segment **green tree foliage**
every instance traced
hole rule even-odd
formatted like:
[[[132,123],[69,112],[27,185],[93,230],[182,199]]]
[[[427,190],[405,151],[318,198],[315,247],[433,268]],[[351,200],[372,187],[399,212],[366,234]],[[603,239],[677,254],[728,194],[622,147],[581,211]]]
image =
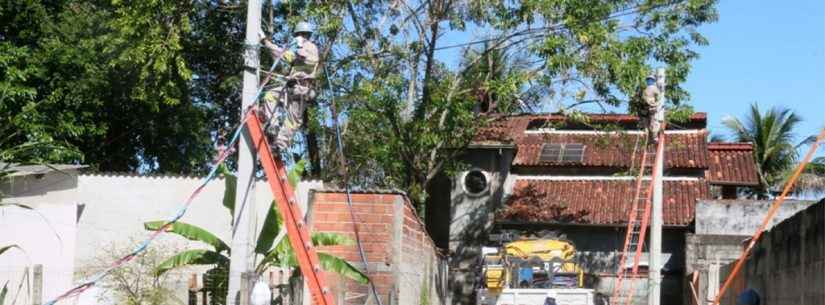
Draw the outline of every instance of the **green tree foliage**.
[[[691,110],[681,105],[690,97],[681,86],[689,72],[692,61],[698,57],[694,48],[709,43],[698,31],[698,26],[717,20],[715,1],[566,1],[546,0],[524,1],[459,1],[439,0],[402,3],[375,1],[349,3],[343,8],[348,14],[325,13],[309,3],[306,9],[318,21],[345,19],[349,24],[334,32],[335,46],[327,61],[339,108],[347,116],[344,130],[348,161],[356,176],[353,181],[361,185],[404,189],[419,204],[425,200],[427,186],[438,173],[459,169],[458,157],[477,130],[497,115],[545,109],[557,109],[573,115],[580,106],[615,107],[635,103],[643,86],[644,76],[652,71],[653,66],[668,66],[667,98],[677,120]],[[487,32],[485,36],[456,41],[456,35],[472,36],[472,32]],[[458,50],[459,58],[438,56],[444,50]],[[334,2],[322,6],[338,8]],[[338,171],[328,170],[330,177]]]
[[[774,107],[763,113],[755,102],[751,105],[750,112],[743,121],[733,117],[727,117],[723,119],[723,123],[733,134],[736,141],[753,143],[753,153],[761,185],[756,191],[757,196],[766,197],[772,187],[780,187],[784,177],[788,171],[793,169],[798,156],[794,141],[794,128],[801,122],[801,118],[788,109]]]
[[[302,19],[319,25],[314,39],[318,44],[322,60],[319,103],[309,110],[304,149],[310,160],[310,175],[340,182],[343,166],[349,167],[353,182],[362,187],[388,187],[406,190],[417,204],[424,201],[428,184],[437,174],[459,169],[458,157],[477,129],[501,114],[552,109],[574,114],[581,105],[621,106],[637,100],[645,75],[658,65],[668,66],[667,97],[675,111],[690,95],[681,87],[697,54],[694,49],[709,42],[698,32],[698,27],[717,18],[714,0],[658,0],[392,1],[293,1],[264,2],[264,28],[279,44],[288,42],[291,25]],[[0,35],[0,65],[4,123],[18,117],[15,128],[23,130],[11,145],[39,135],[78,150],[82,156],[50,155],[50,160],[88,163],[102,170],[155,171],[186,173],[201,172],[212,151],[209,143],[221,139],[226,129],[237,123],[245,9],[244,1],[55,1],[11,0],[0,11],[4,26]],[[346,160],[339,153],[332,122],[341,122]],[[263,66],[272,62],[268,55],[262,55]]]
[[[168,247],[153,247],[149,249],[131,263],[113,270],[104,278],[95,285],[101,289],[98,299],[105,303],[131,305],[181,305],[185,302],[177,297],[174,287],[177,280],[172,274],[158,274],[153,271],[173,250]],[[125,243],[115,243],[105,246],[98,255],[84,264],[81,273],[84,277],[90,276],[107,268],[109,263],[119,258],[122,253],[130,252],[137,241],[129,238]]]
[[[0,12],[4,25],[0,34],[0,67],[2,74],[0,81],[0,114],[3,125],[15,131],[3,147],[13,147],[29,141],[53,141],[82,154],[62,154],[40,155],[44,160],[58,162],[83,162],[102,170],[124,171],[153,170],[172,172],[194,172],[201,170],[211,151],[206,109],[191,99],[189,94],[192,75],[183,56],[183,40],[191,31],[186,3],[174,1],[49,1],[7,0]]]

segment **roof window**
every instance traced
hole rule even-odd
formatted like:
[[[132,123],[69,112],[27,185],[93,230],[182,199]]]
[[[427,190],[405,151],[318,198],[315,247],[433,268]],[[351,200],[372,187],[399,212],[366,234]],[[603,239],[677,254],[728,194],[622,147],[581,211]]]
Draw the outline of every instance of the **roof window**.
[[[539,162],[543,163],[566,162],[582,162],[585,146],[580,143],[544,143],[540,152]]]

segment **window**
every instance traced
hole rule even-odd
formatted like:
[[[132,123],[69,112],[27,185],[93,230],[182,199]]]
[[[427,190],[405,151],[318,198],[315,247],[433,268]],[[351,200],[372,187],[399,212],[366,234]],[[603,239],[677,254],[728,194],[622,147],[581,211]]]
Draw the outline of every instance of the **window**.
[[[539,161],[543,163],[554,162],[582,162],[585,146],[580,143],[565,143],[561,144],[557,143],[545,143],[542,147],[540,154]]]
[[[480,195],[488,190],[489,183],[487,175],[480,170],[474,169],[469,171],[464,175],[463,180],[463,186],[465,192],[471,195]]]

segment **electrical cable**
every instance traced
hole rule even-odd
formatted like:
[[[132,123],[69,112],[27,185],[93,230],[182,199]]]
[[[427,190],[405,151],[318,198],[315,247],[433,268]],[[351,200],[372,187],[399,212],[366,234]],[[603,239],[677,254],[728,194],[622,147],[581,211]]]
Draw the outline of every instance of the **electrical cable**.
[[[330,80],[328,70],[324,66],[324,72],[327,86],[330,91],[331,109],[333,117],[333,122],[335,131],[340,164],[347,201],[347,205],[353,226],[353,230],[357,247],[363,264],[365,269],[365,273],[368,271],[369,267],[365,252],[361,241],[358,226],[358,222],[354,212],[350,187],[349,182],[349,176],[347,168],[345,156],[343,150],[343,143],[338,122],[337,109],[335,101],[335,91]],[[371,293],[376,300],[378,305],[383,305],[381,298],[379,296],[374,282],[370,278],[369,282]]]

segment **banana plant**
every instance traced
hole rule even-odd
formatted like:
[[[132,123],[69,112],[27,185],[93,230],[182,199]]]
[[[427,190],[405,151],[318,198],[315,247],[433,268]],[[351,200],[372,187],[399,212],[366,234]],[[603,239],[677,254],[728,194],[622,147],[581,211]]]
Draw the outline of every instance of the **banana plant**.
[[[0,290],[0,305],[6,304],[5,303],[5,298],[8,291],[8,281],[6,281]]]
[[[204,229],[194,225],[180,222],[171,225],[167,231],[193,241],[199,241],[211,247],[207,249],[193,249],[183,251],[162,262],[155,271],[158,275],[173,269],[185,266],[198,265],[210,265],[215,267],[206,273],[207,281],[211,282],[218,291],[225,291],[231,251],[230,246],[214,234]],[[288,239],[284,238],[285,230],[282,224],[282,218],[273,200],[268,211],[261,231],[256,242],[255,253],[263,258],[257,263],[255,271],[260,274],[270,267],[280,267],[296,270],[298,266],[297,260]],[[365,274],[345,260],[327,253],[319,252],[318,256],[322,266],[326,270],[339,274],[363,284],[368,283],[368,278]],[[223,199],[223,204],[229,212],[231,218],[233,214],[237,177],[221,165],[219,171],[225,180],[226,188]],[[353,243],[352,239],[340,234],[315,232],[311,236],[312,241],[315,246],[349,245]],[[290,182],[294,187],[304,169],[304,162],[300,161],[295,164],[288,174]],[[160,229],[167,222],[163,221],[152,221],[144,223],[145,230],[155,231]],[[212,298],[222,298],[221,293],[216,292]]]

